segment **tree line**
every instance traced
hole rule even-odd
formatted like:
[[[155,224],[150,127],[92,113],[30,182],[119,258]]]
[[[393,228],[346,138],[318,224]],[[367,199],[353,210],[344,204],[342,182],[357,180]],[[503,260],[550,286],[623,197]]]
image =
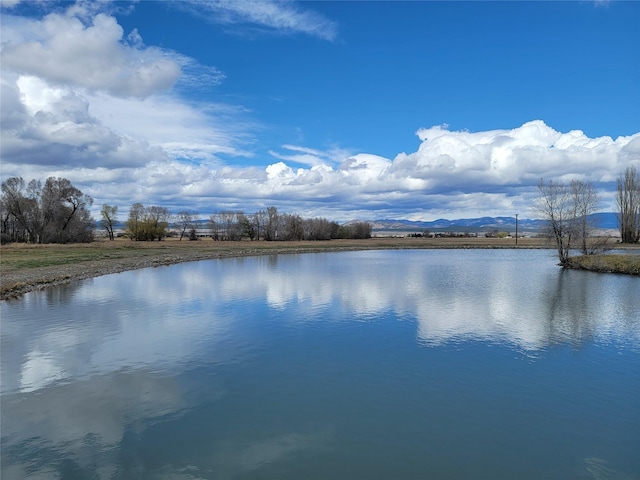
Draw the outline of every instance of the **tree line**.
[[[274,205],[253,214],[246,214],[242,211],[223,211],[210,215],[206,224],[210,235],[216,241],[262,240],[267,241],[322,240],[345,238],[370,238],[372,230],[368,222],[359,222],[349,225],[341,225],[323,218],[303,218],[296,214],[280,213]],[[125,235],[133,240],[144,241],[161,240],[170,233],[169,228],[171,223],[181,240],[186,236],[191,240],[198,240],[196,215],[188,211],[180,211],[173,217],[166,208],[155,206],[145,207],[139,203],[132,206],[125,224]],[[113,225],[114,207],[107,206],[103,215],[103,225]],[[109,238],[113,238],[113,228],[108,229]]]
[[[44,183],[36,179],[26,183],[22,177],[12,177],[2,182],[0,201],[0,242],[56,243],[93,242],[96,223],[88,211],[94,200],[88,195],[84,194],[66,178],[48,177]],[[208,227],[214,240],[239,240],[243,239],[272,241],[303,240],[326,240],[344,238],[371,238],[372,228],[368,221],[344,225],[322,218],[303,218],[296,214],[280,213],[274,205],[252,214],[246,214],[242,211],[227,211],[211,214],[208,220]],[[536,208],[541,217],[547,220],[547,235],[556,242],[560,264],[567,265],[570,250],[577,248],[589,254],[587,240],[595,227],[589,220],[589,216],[599,210],[600,198],[592,183],[576,180],[566,182],[540,179]],[[186,209],[173,215],[167,208],[155,205],[146,207],[139,202],[131,206],[126,223],[125,235],[136,241],[162,240],[169,234],[171,225],[177,230],[181,240],[186,236],[192,240],[198,239],[196,215]],[[630,166],[618,177],[616,196],[620,236],[623,243],[638,243],[640,239],[640,175],[634,166]],[[112,241],[118,220],[118,206],[103,204],[100,225]]]
[[[587,241],[596,226],[590,220],[590,215],[598,210],[601,202],[600,197],[592,183],[574,179],[568,183],[558,181],[541,179],[538,185],[538,196],[535,207],[541,217],[546,220],[546,235],[554,241],[557,248],[560,265],[568,266],[571,249],[578,249],[584,254],[593,253],[593,248]],[[640,239],[640,176],[634,166],[630,166],[618,177],[616,197],[618,209],[618,222],[622,243],[637,243]]]
[[[638,243],[640,240],[640,174],[633,165],[626,169],[624,173],[620,175],[617,181],[617,193],[616,197],[618,208],[618,220],[621,238],[622,243]]]
[[[210,215],[208,224],[214,240],[239,240],[246,238],[253,240],[280,241],[309,240],[325,240],[346,238],[355,239],[371,238],[372,228],[368,222],[358,222],[348,225],[341,225],[334,221],[330,221],[324,218],[303,218],[296,214],[280,213],[274,205],[250,215],[246,215],[243,211],[225,211]]]
[[[118,219],[118,206],[103,204],[100,213],[101,218],[99,222],[92,218],[89,209],[93,204],[93,198],[83,193],[66,178],[48,177],[43,184],[40,180],[32,180],[27,183],[22,177],[12,177],[2,182],[0,201],[0,240],[3,244],[13,242],[36,243],[80,243],[94,241],[97,222],[110,240],[114,240]],[[244,239],[274,241],[303,240],[326,240],[342,238],[370,238],[372,230],[370,223],[360,221],[346,226],[323,218],[303,218],[299,215],[279,212],[276,207],[271,206],[253,214],[246,214],[241,211],[224,211],[210,215],[207,226],[214,240],[240,240]],[[145,206],[136,202],[130,208],[125,225],[124,235],[135,241],[148,241],[161,240],[170,235],[174,234],[194,240],[198,239],[196,228],[199,222],[195,213],[185,210],[173,214],[165,207],[155,205]]]

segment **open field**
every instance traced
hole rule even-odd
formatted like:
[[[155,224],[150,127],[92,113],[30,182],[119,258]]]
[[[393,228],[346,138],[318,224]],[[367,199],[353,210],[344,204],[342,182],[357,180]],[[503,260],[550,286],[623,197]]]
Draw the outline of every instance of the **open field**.
[[[377,249],[465,248],[516,248],[514,238],[389,238],[381,237],[364,240],[342,240],[286,242],[243,241],[237,242],[216,242],[209,238],[196,241],[169,239],[159,242],[135,242],[125,239],[97,241],[89,244],[43,245],[12,244],[0,246],[0,300],[18,296],[29,291],[72,281],[135,269],[192,261],[229,257],[333,251]],[[546,240],[538,238],[520,238],[517,248],[551,248]],[[640,249],[640,246],[626,247]],[[612,244],[616,249],[621,246]]]

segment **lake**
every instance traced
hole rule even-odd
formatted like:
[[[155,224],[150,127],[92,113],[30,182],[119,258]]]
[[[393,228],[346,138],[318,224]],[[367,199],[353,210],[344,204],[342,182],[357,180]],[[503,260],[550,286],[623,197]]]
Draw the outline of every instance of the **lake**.
[[[17,300],[1,302],[1,475],[3,479],[426,479],[639,479],[640,471],[640,277],[560,270],[551,250],[405,250],[269,256],[195,262],[110,275],[28,294]]]

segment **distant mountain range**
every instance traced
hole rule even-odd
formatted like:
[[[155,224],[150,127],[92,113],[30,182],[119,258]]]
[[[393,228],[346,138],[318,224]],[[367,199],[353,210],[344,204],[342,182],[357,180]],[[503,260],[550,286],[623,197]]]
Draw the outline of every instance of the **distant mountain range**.
[[[379,232],[401,232],[405,233],[422,232],[426,230],[433,232],[451,231],[460,232],[484,232],[496,230],[513,233],[515,229],[515,217],[481,217],[479,218],[457,219],[440,219],[432,221],[418,221],[385,219],[369,220],[373,230]],[[618,230],[617,214],[612,212],[594,214],[590,216],[597,228],[603,230]],[[518,228],[520,232],[539,232],[544,225],[544,221],[533,219],[525,219],[518,217]],[[198,228],[208,228],[208,219],[199,219],[194,222]],[[115,223],[116,230],[123,230],[127,227],[124,221],[119,221]],[[348,225],[363,220],[354,220],[346,223]]]
[[[510,232],[515,231],[516,217],[479,217],[481,218],[457,219],[453,220],[445,219],[440,219],[432,221],[417,221],[384,219],[369,221],[374,231],[405,232],[420,232],[427,230],[432,232],[445,231],[476,232],[483,232],[497,230]],[[612,212],[598,213],[590,215],[590,219],[594,222],[596,228],[605,230],[618,228],[617,214]],[[518,229],[522,232],[538,232],[544,225],[544,220],[518,218]]]

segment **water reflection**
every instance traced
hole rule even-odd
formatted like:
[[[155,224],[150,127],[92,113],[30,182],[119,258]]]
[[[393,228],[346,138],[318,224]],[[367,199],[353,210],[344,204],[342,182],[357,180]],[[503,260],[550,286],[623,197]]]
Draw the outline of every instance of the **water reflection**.
[[[549,297],[547,314],[552,336],[577,345],[593,337],[623,338],[628,336],[632,344],[640,340],[640,281],[636,278],[622,278],[618,276],[611,277],[610,282],[604,283],[601,275],[575,271],[560,271],[556,277]]]
[[[223,362],[227,354],[224,348],[216,349],[232,321],[223,311],[218,315],[209,315],[205,308],[192,306],[167,308],[164,302],[129,301],[120,297],[118,304],[94,303],[94,298],[81,288],[71,304],[50,310],[32,295],[24,304],[14,305],[11,311],[3,312],[2,335],[2,392],[37,390],[56,381],[68,378],[81,378],[108,373],[124,368],[148,367],[152,369],[179,368],[180,361],[199,355],[198,345],[206,344],[207,349],[215,349]],[[120,291],[124,297],[130,286],[125,281]],[[199,321],[193,321],[193,316],[199,316]]]
[[[200,262],[117,274],[35,293],[2,305],[2,391],[31,391],[64,378],[100,374],[133,365],[161,369],[193,360],[224,338],[245,313],[238,311],[266,308],[287,312],[287,322],[314,322],[350,318],[363,321],[391,312],[400,319],[415,320],[417,337],[426,344],[437,345],[453,340],[474,339],[508,342],[521,349],[539,349],[560,341],[578,345],[591,337],[640,340],[639,279],[560,270],[546,258],[548,252],[500,252],[501,262],[486,259],[487,252],[374,252],[247,258]]]
[[[559,270],[547,251],[374,251],[331,254],[278,256],[208,261],[122,273],[29,294],[20,300],[1,303],[2,445],[2,478],[144,478],[149,470],[157,477],[194,478],[230,478],[246,476],[297,457],[331,451],[339,427],[294,399],[306,390],[295,382],[308,382],[309,369],[323,363],[325,371],[317,374],[317,399],[326,397],[347,367],[363,371],[356,379],[379,398],[377,371],[365,369],[405,354],[408,346],[398,332],[411,331],[423,351],[451,343],[491,342],[519,352],[540,352],[553,345],[621,344],[627,351],[637,351],[640,340],[640,281],[636,278]],[[315,333],[328,335],[336,364],[308,356],[308,344],[295,351],[300,330],[311,325],[324,327]],[[346,322],[350,325],[384,324],[387,345],[369,344],[361,337],[334,337],[330,326],[341,327]],[[416,384],[439,385],[447,376],[435,370],[423,371],[418,379],[412,377],[414,367],[393,373],[392,393]],[[417,397],[442,398],[443,406],[450,409],[447,397],[432,386]],[[161,438],[175,448],[164,458],[154,447]],[[287,352],[284,358],[269,356],[275,345]],[[277,420],[297,416],[297,422],[290,425]],[[278,397],[279,390],[287,391],[289,404]],[[264,410],[264,417],[253,416],[256,408]],[[340,341],[348,343],[340,358]],[[385,416],[384,408],[371,418]],[[270,371],[261,369],[268,359]]]

